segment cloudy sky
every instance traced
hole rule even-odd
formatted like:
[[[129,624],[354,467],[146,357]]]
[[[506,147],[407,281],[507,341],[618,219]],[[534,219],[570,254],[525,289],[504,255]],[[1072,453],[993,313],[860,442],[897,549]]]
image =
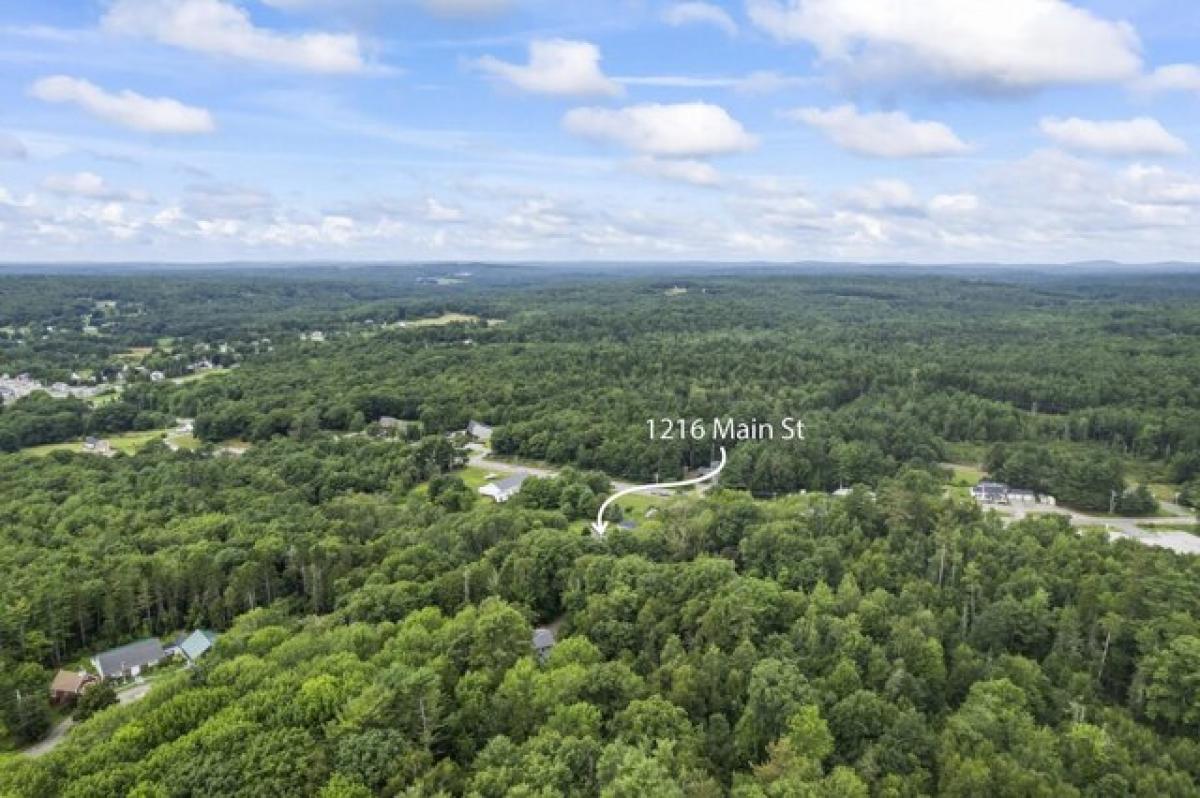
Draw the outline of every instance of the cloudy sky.
[[[1200,6],[1188,0],[722,0],[7,0],[0,11],[0,260],[529,259],[898,260],[928,262],[1200,259]]]

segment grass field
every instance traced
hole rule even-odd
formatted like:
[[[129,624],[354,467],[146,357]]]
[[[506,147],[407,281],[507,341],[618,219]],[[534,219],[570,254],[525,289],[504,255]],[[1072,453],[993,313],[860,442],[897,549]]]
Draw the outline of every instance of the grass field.
[[[477,322],[481,319],[477,316],[457,313],[447,313],[434,318],[414,320],[408,321],[406,326],[411,327],[419,327],[442,326],[458,323],[466,323]]]
[[[122,389],[118,386],[112,390],[96,395],[89,400],[92,407],[100,407],[118,401],[121,395]]]
[[[109,442],[115,451],[127,454],[132,454],[153,441],[166,439],[168,430],[156,430],[132,432],[102,437]],[[69,442],[36,446],[21,451],[37,457],[43,457],[57,451],[66,451],[82,453],[82,441]]]
[[[121,360],[140,361],[153,352],[153,347],[133,347],[125,352],[119,353],[114,356]]]
[[[201,371],[171,380],[176,384],[183,384],[197,381],[211,377],[223,375],[229,373],[231,369],[225,368],[215,368]]]

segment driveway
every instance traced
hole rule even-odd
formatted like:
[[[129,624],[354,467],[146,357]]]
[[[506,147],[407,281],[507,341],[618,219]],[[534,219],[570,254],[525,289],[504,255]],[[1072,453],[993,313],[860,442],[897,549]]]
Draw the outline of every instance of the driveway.
[[[55,725],[44,739],[24,749],[22,753],[27,756],[36,758],[52,752],[60,744],[74,723],[73,718],[67,717]]]

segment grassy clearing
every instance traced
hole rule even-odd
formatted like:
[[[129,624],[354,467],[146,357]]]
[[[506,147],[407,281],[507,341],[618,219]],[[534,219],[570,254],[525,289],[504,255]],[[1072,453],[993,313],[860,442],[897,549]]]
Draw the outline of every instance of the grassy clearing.
[[[153,347],[132,347],[124,352],[116,354],[115,357],[120,360],[137,361],[139,362],[152,353]]]
[[[966,465],[955,463],[947,464],[952,471],[951,485],[957,487],[970,487],[975,485],[984,478],[985,472],[981,469],[972,465]]]
[[[423,327],[442,326],[459,323],[469,323],[481,321],[479,316],[457,313],[447,313],[440,316],[433,318],[408,321],[406,326],[411,327]]]
[[[223,375],[228,373],[232,370],[228,368],[214,368],[197,372],[171,380],[176,384],[184,384],[201,380],[206,379],[210,377]]]
[[[115,451],[127,454],[133,454],[151,442],[162,440],[168,436],[168,430],[161,430],[139,431],[107,436],[101,439],[107,440]],[[70,442],[42,445],[25,449],[21,452],[37,457],[43,457],[58,451],[65,451],[83,453],[83,442],[79,440]]]

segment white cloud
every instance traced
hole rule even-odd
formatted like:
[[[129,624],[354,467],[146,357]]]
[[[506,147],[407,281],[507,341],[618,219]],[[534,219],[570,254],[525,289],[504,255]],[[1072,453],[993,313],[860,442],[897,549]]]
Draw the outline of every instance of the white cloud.
[[[841,148],[859,154],[883,158],[904,158],[948,156],[967,152],[970,148],[947,125],[933,121],[914,121],[904,112],[878,112],[860,113],[854,105],[847,104],[829,109],[805,108],[787,112],[787,117],[819,129]]]
[[[915,212],[920,210],[922,206],[917,194],[909,184],[901,180],[887,179],[880,179],[855,188],[845,193],[845,200],[851,206],[861,210],[891,212]]]
[[[592,139],[613,142],[639,153],[652,156],[690,158],[734,153],[751,149],[757,145],[757,139],[722,107],[703,102],[676,104],[640,104],[619,109],[581,108],[570,110],[563,119],[564,128],[572,134]]]
[[[1126,120],[1086,120],[1073,117],[1068,119],[1044,118],[1040,123],[1041,131],[1058,144],[1069,149],[1116,156],[1178,155],[1189,151],[1186,143],[1169,132],[1155,119],[1143,117]]]
[[[705,187],[712,187],[720,184],[721,177],[717,169],[707,162],[694,159],[662,159],[645,156],[636,159],[629,164],[633,170],[644,175]]]
[[[623,93],[623,87],[604,75],[600,67],[601,54],[599,48],[589,42],[554,39],[531,42],[529,49],[529,63],[525,65],[513,64],[488,56],[478,59],[475,64],[490,76],[526,92],[562,96],[604,95],[615,96]]]
[[[345,73],[361,71],[365,67],[357,36],[350,34],[317,32],[309,33],[282,33],[254,25],[245,9],[224,0],[116,0],[104,17],[103,25],[106,30],[120,34],[147,37],[166,44],[202,53],[321,73]]]
[[[694,24],[708,25],[716,28],[731,36],[738,35],[738,25],[725,10],[719,6],[705,2],[677,2],[666,9],[662,16],[664,22],[675,27]]]
[[[25,146],[17,137],[1,132],[0,133],[0,159],[17,160],[23,160],[29,155]]]
[[[424,215],[426,220],[433,223],[456,223],[464,221],[465,215],[461,209],[444,204],[435,198],[431,197],[425,199]]]
[[[929,203],[929,211],[935,215],[952,215],[973,213],[981,207],[979,196],[969,193],[962,193],[958,194],[938,194]]]
[[[1192,64],[1174,64],[1160,67],[1133,82],[1133,87],[1140,91],[1151,93],[1178,91],[1200,93],[1200,65]]]
[[[814,46],[823,61],[864,79],[916,80],[999,91],[1029,90],[1048,85],[1118,81],[1134,77],[1141,68],[1140,45],[1133,28],[1127,23],[1108,21],[1063,0],[928,0],[901,3],[894,0],[747,0],[747,9],[752,22],[781,41],[804,41]]]
[[[1171,172],[1159,166],[1149,166],[1134,164],[1121,172],[1118,181],[1122,194],[1131,200],[1147,204],[1169,206],[1200,206],[1200,176]]]
[[[617,82],[625,85],[685,89],[730,89],[745,94],[767,94],[793,87],[811,85],[815,80],[809,77],[791,76],[768,70],[758,70],[739,77],[723,76],[655,75],[622,77],[614,78]]]
[[[149,98],[128,90],[117,93],[111,93],[85,80],[60,75],[40,79],[31,86],[30,93],[36,98],[53,103],[71,103],[102,119],[128,128],[145,132],[189,134],[213,132],[216,126],[208,110],[187,105],[170,98]]]
[[[52,193],[67,196],[72,196],[95,200],[138,202],[146,202],[150,198],[143,192],[134,192],[115,189],[109,186],[101,176],[91,172],[84,171],[68,175],[50,175],[43,182],[43,186]]]

